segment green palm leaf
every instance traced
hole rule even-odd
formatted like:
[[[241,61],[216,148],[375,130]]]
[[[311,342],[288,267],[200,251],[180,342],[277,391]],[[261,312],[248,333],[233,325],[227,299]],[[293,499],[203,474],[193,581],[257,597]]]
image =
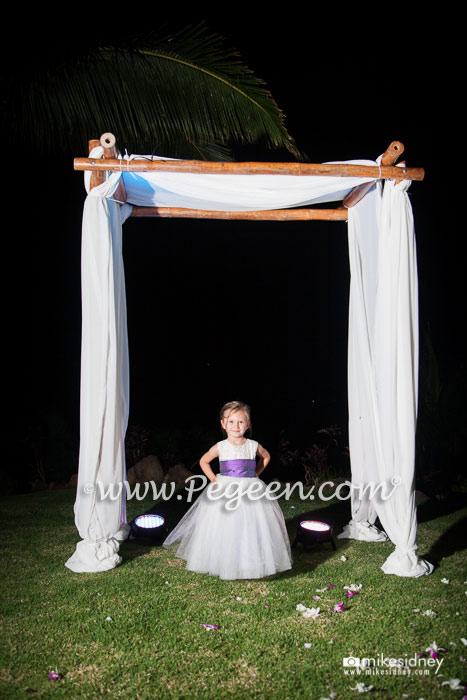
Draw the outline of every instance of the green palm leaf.
[[[227,49],[219,36],[208,33],[204,26],[200,25],[163,37],[152,34],[121,42],[98,42],[94,45],[70,45],[42,51],[23,67],[19,76],[13,76],[6,88],[7,100],[6,117],[17,139],[33,144],[40,150],[72,150],[76,153],[85,153],[88,140],[108,131],[115,133],[119,147],[135,152],[150,152],[177,157],[224,159],[229,157],[230,147],[236,143],[259,143],[267,147],[282,147],[299,157],[296,146],[285,128],[283,115],[263,83],[243,64],[235,51]]]

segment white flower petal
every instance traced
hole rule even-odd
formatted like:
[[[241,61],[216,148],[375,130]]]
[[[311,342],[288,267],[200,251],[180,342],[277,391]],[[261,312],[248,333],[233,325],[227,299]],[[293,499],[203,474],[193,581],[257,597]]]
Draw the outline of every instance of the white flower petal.
[[[466,646],[467,646],[467,639],[463,638],[461,638],[462,643]]]
[[[312,647],[312,643],[304,643],[304,647],[308,649]]]
[[[373,685],[367,686],[363,683],[357,683],[356,687],[355,688],[351,687],[352,690],[356,690],[361,693],[371,691],[373,687]]]
[[[451,678],[447,681],[443,681],[441,685],[443,686],[447,685],[453,690],[461,690],[465,689],[459,678]]]
[[[444,584],[449,584],[450,582],[450,580],[446,578],[442,578],[444,579],[441,579],[441,582]]]

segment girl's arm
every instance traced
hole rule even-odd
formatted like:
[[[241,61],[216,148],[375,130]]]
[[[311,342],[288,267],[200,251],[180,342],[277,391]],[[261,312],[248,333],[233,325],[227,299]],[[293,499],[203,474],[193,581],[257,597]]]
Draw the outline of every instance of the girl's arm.
[[[257,453],[259,456],[259,460],[256,467],[256,476],[258,477],[267,466],[269,463],[271,458],[269,453],[265,448],[258,444]]]
[[[212,470],[210,466],[210,462],[214,459],[219,456],[219,450],[217,444],[212,447],[200,458],[199,462],[202,470],[211,482],[216,482],[217,476]]]

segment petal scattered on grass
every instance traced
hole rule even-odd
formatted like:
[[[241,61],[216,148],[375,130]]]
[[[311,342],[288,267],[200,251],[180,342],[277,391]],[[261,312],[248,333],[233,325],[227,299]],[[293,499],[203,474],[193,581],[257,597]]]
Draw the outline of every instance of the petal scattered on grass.
[[[316,595],[315,596],[314,594],[313,599],[317,601],[321,600],[321,597]]]
[[[464,690],[464,686],[461,682],[459,678],[451,678],[447,681],[445,681],[440,684],[443,686],[448,686],[453,690]]]
[[[56,671],[58,670],[54,670],[49,672],[48,677],[49,680],[60,680],[64,677],[59,673]]]
[[[320,616],[320,608],[306,608],[305,611],[302,611],[302,616],[306,618],[310,618],[315,619]]]
[[[269,603],[265,603],[265,608],[269,608],[268,609],[271,607]]]
[[[359,594],[357,593],[359,592],[355,591],[347,590],[346,595],[346,597],[351,598]]]
[[[327,587],[331,589],[337,587],[333,584],[328,584],[328,585]]]
[[[105,619],[105,621],[113,621],[113,619],[109,616],[108,615]]]
[[[347,556],[346,558],[343,554],[340,558],[340,560],[344,562],[347,561]]]
[[[434,659],[438,658],[438,652],[445,651],[445,648],[439,647],[435,641],[427,647],[425,651],[431,655],[431,658],[435,658]]]
[[[351,690],[356,690],[361,693],[370,691],[373,689],[373,685],[367,686],[363,683],[357,683],[356,687],[351,687]]]
[[[466,646],[467,646],[467,639],[463,638],[461,638],[461,642]]]
[[[217,629],[221,628],[220,627],[220,625],[211,624],[207,623],[201,623],[202,626],[209,631]]]
[[[312,647],[312,643],[304,643],[304,647],[308,649]]]
[[[344,590],[349,590],[353,592],[359,592],[362,588],[362,584],[358,584],[351,583],[350,586],[343,586]]]
[[[342,602],[340,602],[335,605],[335,606],[330,608],[330,611],[335,613],[339,613],[344,611],[344,603]]]
[[[436,617],[437,615],[433,610],[429,609],[422,613],[423,616],[432,617]]]
[[[242,597],[238,596],[236,598],[237,601],[241,601],[242,599]]]
[[[450,580],[446,578],[442,578],[444,579],[441,579],[441,583],[445,584],[449,584],[450,582]]]

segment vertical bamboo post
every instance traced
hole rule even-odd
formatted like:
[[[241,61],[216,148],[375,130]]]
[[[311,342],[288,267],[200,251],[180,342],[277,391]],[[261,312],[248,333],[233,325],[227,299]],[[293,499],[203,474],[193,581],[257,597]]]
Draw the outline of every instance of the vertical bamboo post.
[[[357,204],[373,186],[375,182],[368,182],[370,183],[365,183],[352,189],[346,196],[343,201],[343,207],[350,208]],[[381,161],[381,166],[390,166],[394,165],[399,157],[404,151],[404,145],[399,141],[394,141],[389,146],[383,155]]]
[[[116,148],[116,140],[114,134],[107,132],[102,134],[99,140],[95,139],[89,140],[88,144],[89,154],[92,149],[100,145],[104,148],[103,159],[116,159],[118,156]],[[106,181],[105,180],[105,171],[92,171],[91,177],[90,190]],[[121,202],[126,202],[126,193],[123,181],[121,178],[115,192],[114,198]]]

